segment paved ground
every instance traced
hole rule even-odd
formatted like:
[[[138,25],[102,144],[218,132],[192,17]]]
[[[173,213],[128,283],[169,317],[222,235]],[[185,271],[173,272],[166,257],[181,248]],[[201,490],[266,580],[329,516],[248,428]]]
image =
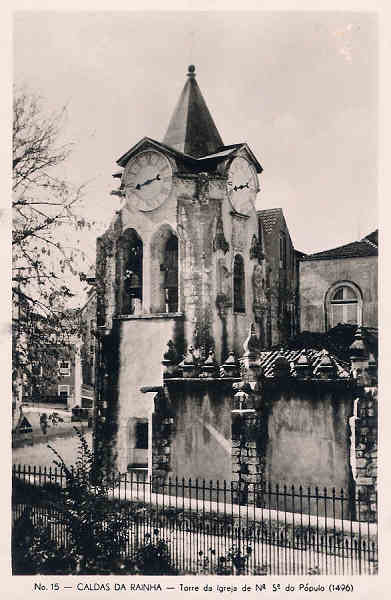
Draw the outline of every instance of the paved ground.
[[[91,448],[92,438],[92,431],[87,427],[86,423],[71,423],[69,422],[57,427],[49,427],[47,436],[40,435],[18,447],[12,449],[12,460],[15,465],[19,464],[23,465],[54,467],[53,460],[56,458],[53,452],[48,447],[48,443],[62,456],[67,465],[71,465],[76,462],[79,445],[79,440],[74,429],[74,425],[84,432],[85,437]]]
[[[59,414],[63,418],[70,421],[71,415],[71,410],[65,408],[63,404],[45,403],[24,403],[23,406],[23,412],[25,413],[32,412],[45,413],[48,415],[54,412]]]

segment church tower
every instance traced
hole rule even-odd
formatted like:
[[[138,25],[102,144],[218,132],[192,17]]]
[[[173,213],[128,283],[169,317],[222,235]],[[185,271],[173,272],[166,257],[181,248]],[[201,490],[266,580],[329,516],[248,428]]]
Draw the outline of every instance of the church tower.
[[[219,361],[224,361],[231,349],[239,355],[251,322],[257,322],[260,340],[267,325],[267,299],[264,292],[267,274],[262,231],[255,207],[262,167],[246,143],[224,144],[197,83],[195,69],[191,64],[188,70],[186,82],[162,143],[145,136],[118,159],[120,186],[114,193],[123,197],[122,207],[97,245],[97,277],[99,352],[97,372],[99,382],[96,403],[95,448],[107,467],[124,471],[147,468],[151,443],[149,422],[153,406],[153,395],[142,393],[160,387],[162,372],[161,362],[169,341],[179,361],[190,346],[204,354],[213,349]]]

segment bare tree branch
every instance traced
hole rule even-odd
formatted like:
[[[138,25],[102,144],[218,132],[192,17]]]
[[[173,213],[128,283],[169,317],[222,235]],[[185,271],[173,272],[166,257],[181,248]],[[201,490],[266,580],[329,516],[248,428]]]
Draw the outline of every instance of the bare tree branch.
[[[66,107],[51,113],[45,113],[43,99],[24,89],[14,89],[13,148],[12,156],[13,178],[13,290],[13,321],[14,325],[13,354],[15,372],[22,370],[24,377],[31,377],[31,367],[32,361],[43,356],[48,343],[61,346],[62,351],[77,331],[77,311],[68,309],[67,303],[72,294],[69,284],[69,277],[78,273],[76,262],[77,249],[61,241],[61,232],[65,236],[65,229],[81,230],[86,221],[77,214],[77,208],[82,198],[85,185],[77,186],[62,178],[61,167],[71,152],[72,144],[60,142],[66,115]]]

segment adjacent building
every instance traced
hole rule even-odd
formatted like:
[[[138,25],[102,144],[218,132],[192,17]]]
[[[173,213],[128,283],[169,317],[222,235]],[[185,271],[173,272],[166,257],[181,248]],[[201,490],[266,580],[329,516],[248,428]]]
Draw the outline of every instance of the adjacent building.
[[[87,408],[93,408],[94,398],[96,342],[95,332],[96,322],[96,294],[92,286],[88,293],[88,298],[84,306],[78,311],[71,311],[77,332],[66,337],[66,342],[61,343],[40,341],[39,349],[31,360],[30,364],[26,365],[21,387],[22,391],[21,402],[36,404],[52,404],[68,409],[76,407]],[[45,331],[42,316],[36,315],[34,319],[30,314],[30,320],[36,324],[37,333],[33,334],[34,328],[30,328],[30,335],[42,335],[39,330]],[[15,418],[19,416],[16,411]]]
[[[298,260],[299,254],[294,248],[285,218],[281,208],[257,210],[263,243],[264,254],[267,259],[267,274],[266,287],[268,294],[270,317],[268,322],[261,333],[261,346],[267,348],[284,342],[299,331],[298,300],[299,281]]]
[[[341,323],[348,323],[377,329],[378,323],[378,232],[374,231],[360,240],[331,249],[308,255],[303,255],[300,260],[300,327],[302,331],[327,331]]]

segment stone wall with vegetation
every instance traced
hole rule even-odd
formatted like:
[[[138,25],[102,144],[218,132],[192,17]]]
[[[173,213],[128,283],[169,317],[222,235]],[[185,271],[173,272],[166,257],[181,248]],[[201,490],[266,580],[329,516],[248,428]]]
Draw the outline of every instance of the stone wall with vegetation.
[[[377,387],[365,387],[358,402],[357,413],[357,418],[355,422],[355,437],[356,443],[355,447],[356,469],[356,491],[357,511],[361,514],[356,517],[373,521],[377,520],[377,457],[378,435],[378,412]]]

